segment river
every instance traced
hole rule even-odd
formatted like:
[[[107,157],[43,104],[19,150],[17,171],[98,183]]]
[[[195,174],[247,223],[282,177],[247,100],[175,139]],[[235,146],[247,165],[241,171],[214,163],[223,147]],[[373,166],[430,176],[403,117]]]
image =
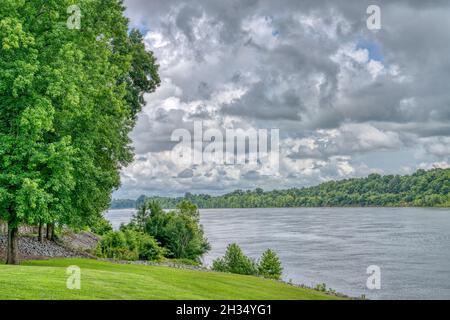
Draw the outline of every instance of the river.
[[[265,208],[263,209],[201,209],[201,222],[212,248],[204,258],[204,263],[209,265],[213,259],[223,255],[228,244],[232,242],[239,244],[247,255],[257,259],[266,248],[272,248],[277,252],[284,266],[283,280],[311,286],[322,283],[335,290],[351,296],[359,296],[363,294],[369,299],[450,299],[450,209],[398,208]],[[129,221],[134,210],[129,209],[109,210],[107,216],[115,228]],[[378,266],[380,271],[380,289],[369,290],[366,285],[368,277],[367,270],[368,266]]]

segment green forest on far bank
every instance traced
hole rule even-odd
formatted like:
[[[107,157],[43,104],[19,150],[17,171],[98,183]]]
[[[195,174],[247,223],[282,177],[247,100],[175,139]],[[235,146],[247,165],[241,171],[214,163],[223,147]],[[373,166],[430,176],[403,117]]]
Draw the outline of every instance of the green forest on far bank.
[[[317,186],[282,190],[265,191],[260,188],[245,191],[238,190],[219,196],[213,196],[205,194],[194,194],[188,193],[183,197],[150,197],[142,196],[135,200],[112,200],[111,209],[126,208],[137,208],[146,200],[156,200],[165,208],[173,208],[183,200],[188,200],[201,208],[247,208],[270,207],[334,207],[357,206],[422,207],[450,207],[450,169],[434,169],[426,171],[421,169],[409,176],[371,174],[365,178],[355,178],[336,181],[328,181]]]

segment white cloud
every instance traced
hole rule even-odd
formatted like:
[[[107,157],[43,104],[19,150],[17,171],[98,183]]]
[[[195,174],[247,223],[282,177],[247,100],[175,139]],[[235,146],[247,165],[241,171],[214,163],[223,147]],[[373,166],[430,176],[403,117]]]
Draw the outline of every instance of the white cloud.
[[[149,30],[145,36],[146,47],[154,52],[160,65],[162,84],[155,93],[145,96],[147,103],[131,136],[137,154],[136,161],[122,172],[122,188],[117,195],[135,197],[142,193],[153,194],[181,194],[188,191],[220,193],[238,188],[252,188],[259,186],[268,189],[316,184],[322,181],[396,170],[409,173],[418,167],[446,166],[450,161],[450,125],[448,78],[450,32],[441,18],[450,12],[448,6],[429,7],[424,1],[419,5],[427,7],[427,15],[419,15],[420,8],[414,3],[384,1],[383,30],[375,34],[367,31],[365,23],[355,6],[343,1],[292,2],[283,0],[283,4],[263,0],[254,5],[252,1],[239,1],[233,5],[223,1],[162,1],[126,0],[132,25]],[[171,151],[175,144],[169,140],[174,129],[185,128],[192,131],[192,121],[203,121],[205,128],[280,129],[280,171],[276,174],[263,167],[255,171],[245,167],[204,164],[187,167],[171,159]],[[374,60],[372,52],[358,45],[362,39],[379,44],[384,59]],[[407,149],[409,157],[398,160],[395,153]]]

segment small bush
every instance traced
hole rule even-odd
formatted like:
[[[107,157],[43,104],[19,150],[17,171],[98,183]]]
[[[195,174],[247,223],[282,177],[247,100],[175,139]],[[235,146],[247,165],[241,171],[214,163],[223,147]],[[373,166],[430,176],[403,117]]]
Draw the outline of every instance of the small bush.
[[[154,261],[159,261],[163,258],[164,254],[165,251],[161,248],[156,240],[152,237],[148,235],[144,234],[143,233],[141,240],[139,244],[139,259],[143,260]]]
[[[321,284],[317,284],[314,289],[321,292],[327,292],[327,287],[325,283],[319,283]]]
[[[152,237],[146,234],[130,229],[125,229],[120,231],[110,232],[104,235],[97,248],[97,255],[101,257],[125,260],[140,260],[158,261],[162,259],[164,251],[159,245],[157,241]]]
[[[117,259],[126,260],[136,260],[138,256],[136,253],[129,249],[126,238],[124,233],[120,231],[116,232],[110,232],[104,235],[98,245],[97,250],[97,255],[101,257]]]
[[[281,277],[283,269],[280,261],[278,257],[275,252],[268,248],[263,254],[259,262],[258,267],[258,272],[260,276],[271,279],[279,280]]]
[[[241,249],[237,244],[233,243],[228,246],[225,254],[223,258],[220,258],[213,261],[212,268],[213,270],[221,272],[227,272],[239,274],[250,275],[258,275],[257,266],[254,260],[244,255]]]
[[[255,260],[244,255],[241,249],[237,244],[233,243],[228,246],[224,256],[213,261],[212,266],[212,270],[221,272],[225,272],[248,275],[258,275],[266,278],[279,280],[281,277],[283,268],[279,259],[275,252],[269,249],[264,252],[258,264]]]

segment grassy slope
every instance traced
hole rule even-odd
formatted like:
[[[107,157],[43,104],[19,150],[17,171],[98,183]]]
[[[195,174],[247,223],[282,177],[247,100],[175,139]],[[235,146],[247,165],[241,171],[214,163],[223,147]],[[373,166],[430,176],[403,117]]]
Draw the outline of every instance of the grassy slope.
[[[0,299],[330,299],[335,298],[312,290],[298,288],[274,281],[254,277],[211,272],[196,271],[153,266],[125,265],[86,259],[54,259],[39,261],[28,261],[19,266],[12,266],[0,265]],[[67,290],[66,285],[67,277],[65,267],[75,264],[81,268],[81,290]]]

